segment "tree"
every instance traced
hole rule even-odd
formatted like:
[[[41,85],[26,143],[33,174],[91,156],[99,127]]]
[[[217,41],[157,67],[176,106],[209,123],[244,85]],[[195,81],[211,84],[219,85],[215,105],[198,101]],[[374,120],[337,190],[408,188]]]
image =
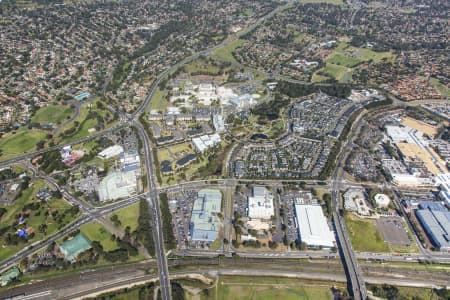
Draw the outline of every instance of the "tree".
[[[121,222],[118,217],[117,214],[113,214],[110,218],[111,222],[113,222],[114,226],[119,227],[121,224]]]

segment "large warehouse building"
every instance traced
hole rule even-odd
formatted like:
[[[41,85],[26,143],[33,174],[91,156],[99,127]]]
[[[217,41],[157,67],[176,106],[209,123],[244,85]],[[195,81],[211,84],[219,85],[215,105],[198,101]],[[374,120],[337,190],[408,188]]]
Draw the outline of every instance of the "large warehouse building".
[[[273,196],[265,187],[261,186],[255,186],[253,189],[253,196],[248,198],[248,216],[251,218],[268,220],[274,215],[274,211]]]
[[[217,239],[220,223],[217,215],[221,210],[222,193],[218,190],[208,189],[203,189],[198,192],[198,196],[194,203],[192,211],[190,226],[190,237],[191,241],[204,242],[212,242]]]
[[[333,232],[329,228],[327,221],[323,213],[321,205],[305,205],[295,205],[296,219],[297,224],[299,232],[299,237],[301,242],[305,242],[309,247],[324,248],[331,248],[335,246],[335,238]]]
[[[416,211],[416,215],[434,246],[442,251],[450,251],[450,211],[440,210],[420,209]]]

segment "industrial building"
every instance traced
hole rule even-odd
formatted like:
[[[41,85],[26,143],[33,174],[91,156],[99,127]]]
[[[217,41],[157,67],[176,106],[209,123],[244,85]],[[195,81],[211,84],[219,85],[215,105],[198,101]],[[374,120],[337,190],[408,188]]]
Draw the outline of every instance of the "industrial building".
[[[327,221],[323,213],[321,205],[303,205],[295,205],[296,220],[299,236],[300,241],[306,243],[308,247],[319,248],[331,248],[335,246],[335,238],[333,232],[329,228]]]
[[[130,151],[127,151],[120,153],[120,171],[113,171],[103,178],[97,188],[99,200],[102,202],[112,200],[128,197],[137,193],[138,187],[138,179],[141,174],[141,170],[139,153],[134,150]]]
[[[428,236],[431,241],[436,248],[442,251],[450,251],[450,212],[448,211],[437,210],[429,209],[416,209],[416,215],[421,224]]]
[[[103,159],[109,159],[120,155],[124,150],[122,146],[118,145],[115,145],[108,147],[101,151],[97,156]]]
[[[198,192],[197,198],[194,202],[189,229],[190,231],[190,240],[194,242],[212,242],[217,239],[220,226],[220,223],[217,215],[221,210],[222,194],[220,190],[208,189],[203,189]]]
[[[435,181],[436,183],[439,187],[440,192],[439,193],[440,198],[444,201],[447,206],[450,207],[450,173],[445,173],[447,174],[440,174],[435,177]]]
[[[139,176],[141,172],[140,163],[140,158],[139,154],[136,149],[132,151],[129,151],[121,153],[120,156],[120,160],[122,168],[121,169],[122,172],[133,172],[138,176]]]
[[[263,219],[267,220],[271,218],[274,214],[273,195],[265,187],[259,186],[255,186],[253,189],[253,196],[248,197],[248,217],[258,219]]]
[[[221,143],[221,139],[219,135],[220,134],[214,133],[216,134],[208,135],[204,135],[197,138],[192,138],[192,142],[195,148],[198,152],[202,153],[211,148]]]
[[[418,177],[414,174],[411,174],[404,164],[400,161],[393,159],[383,159],[382,162],[383,169],[392,177],[392,183],[399,186],[403,186],[426,187],[431,187],[435,185],[432,179],[423,177]]]
[[[60,245],[59,247],[62,254],[64,255],[67,260],[71,261],[75,259],[78,255],[87,250],[91,248],[91,246],[89,242],[82,233],[80,233],[76,235],[76,236]]]
[[[412,135],[416,132],[418,132],[413,129],[408,127],[392,125],[387,125],[386,127],[385,125],[386,133],[390,138],[391,138],[394,143],[401,142],[411,143],[415,143],[415,140]]]
[[[114,200],[122,198],[125,198],[137,193],[137,180],[136,175],[132,172],[127,172],[113,171],[104,178],[100,183],[97,189],[98,193],[99,201],[103,202],[105,201]]]

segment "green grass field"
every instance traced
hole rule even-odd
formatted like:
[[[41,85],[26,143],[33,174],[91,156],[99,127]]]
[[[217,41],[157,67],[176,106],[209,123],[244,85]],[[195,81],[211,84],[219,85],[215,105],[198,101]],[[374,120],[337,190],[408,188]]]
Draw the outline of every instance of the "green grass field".
[[[60,133],[64,132],[64,131],[73,127],[75,121],[80,124],[77,130],[71,135],[63,137],[64,136],[59,136],[58,142],[66,142],[85,137],[95,133],[96,132],[90,133],[89,130],[93,128],[99,124],[97,118],[93,118],[87,119],[90,111],[97,112],[100,116],[104,118],[109,113],[106,108],[104,109],[98,109],[97,106],[98,99],[95,100],[87,103],[83,103],[80,109],[80,113],[74,121],[67,124],[62,128],[60,129]],[[108,127],[113,126],[117,121],[105,123],[105,126]]]
[[[102,225],[98,223],[94,222],[83,225],[84,226],[80,227],[80,231],[91,241],[96,241],[100,242],[103,247],[104,251],[110,251],[118,248],[116,244],[116,242],[111,240],[111,233]]]
[[[162,176],[163,181],[163,185],[168,185],[191,180],[196,179],[195,175],[196,176],[198,176],[200,168],[207,165],[208,161],[207,158],[203,158],[198,162],[194,162],[184,168],[179,170],[175,170],[174,174],[169,176]]]
[[[346,67],[333,64],[329,63],[327,63],[325,67],[326,68],[321,69],[321,71],[329,76],[334,78],[340,82],[344,82],[345,77],[347,76],[348,81],[351,77],[351,69]]]
[[[32,123],[38,123],[42,124],[51,123],[56,124],[65,120],[74,114],[74,110],[71,106],[57,105],[49,105],[39,109],[35,114],[32,119]]]
[[[430,78],[430,83],[443,95],[449,98],[450,96],[450,89],[440,82],[438,79],[434,78]]]
[[[349,67],[353,67],[354,66],[360,62],[360,60],[352,57],[346,56],[342,54],[339,53],[335,53],[337,54],[334,54],[326,60],[327,64],[329,63],[333,64],[338,65]]]
[[[361,219],[351,214],[347,214],[345,218],[346,223],[347,227],[353,247],[356,251],[381,253],[385,252],[389,252],[388,244],[384,241],[380,230],[375,227],[372,220],[367,220]]]
[[[183,144],[178,144],[170,147],[170,151],[174,154],[178,153],[182,151],[190,151],[191,149],[190,143],[181,143]]]
[[[394,53],[390,52],[377,52],[372,50],[368,48],[358,47],[351,46],[350,44],[344,42],[340,42],[331,55],[326,59],[332,59],[335,55],[341,55],[336,58],[337,61],[341,60],[343,62],[353,63],[372,60],[376,62],[380,62],[384,59],[389,60],[393,60],[395,57]]]
[[[96,125],[98,125],[98,123],[96,119],[88,119],[83,122],[77,133],[70,137],[69,140],[74,140],[82,138],[87,136],[91,134],[89,131],[91,128],[95,128]]]
[[[64,125],[59,131],[61,133],[68,129],[72,128],[74,126],[74,122],[79,122],[80,124],[87,118],[89,111],[89,109],[86,104],[85,104],[80,107],[80,112],[76,119],[69,123]],[[60,138],[62,142],[63,141],[69,141],[74,138],[71,135],[70,137],[66,137]]]
[[[165,160],[171,160],[171,158],[167,149],[166,148],[162,148],[157,150],[157,154],[159,162],[161,162]]]
[[[267,300],[278,299],[289,300],[306,299],[311,300],[332,299],[331,286],[323,285],[316,285],[312,283],[306,284],[300,280],[285,278],[261,277],[225,276],[224,276],[219,278],[218,284],[210,291],[208,296],[202,295],[201,299],[208,300],[236,300],[240,299],[253,300]]]
[[[325,81],[326,80],[330,78],[325,76],[324,76],[314,73],[311,80],[313,83]]]
[[[191,73],[191,74],[197,72],[204,72],[212,74],[218,74],[220,70],[220,68],[216,66],[211,65],[210,63],[204,60],[196,60],[191,63],[186,65],[185,66],[186,72]]]
[[[29,152],[35,150],[36,144],[41,140],[45,139],[47,132],[42,130],[35,129],[29,130],[28,128],[22,127],[17,131],[13,134],[12,132],[7,134],[1,138],[0,143],[0,150],[2,153],[0,159],[6,159]]]
[[[245,9],[242,13],[247,16],[249,16],[253,14],[253,10],[252,8],[249,8]]]
[[[122,209],[114,213],[115,214],[117,215],[121,223],[121,227],[125,229],[128,225],[129,226],[131,230],[131,232],[135,230],[136,229],[138,225],[139,209],[139,204],[137,203]]]
[[[416,262],[408,261],[400,262],[396,261],[384,262],[378,262],[361,260],[360,262],[361,264],[372,265],[382,265],[386,267],[387,268],[394,268],[414,270],[437,271],[450,271],[450,264],[443,263],[439,263],[421,264]]]
[[[220,48],[213,52],[213,55],[217,56],[225,60],[229,61],[233,63],[238,63],[232,54],[236,49],[242,46],[245,42],[245,40],[239,39],[238,39],[234,41],[225,46]]]
[[[326,66],[319,71],[322,73],[334,78],[340,82],[346,82],[351,81],[351,75],[354,67],[361,63],[367,62],[371,60],[375,62],[380,62],[383,60],[393,61],[395,59],[395,55],[391,52],[376,52],[367,48],[360,48],[354,47],[344,42],[340,42],[330,55],[325,60]],[[316,73],[312,77],[312,82],[319,82],[324,80],[327,78]]]
[[[59,230],[59,225],[55,222],[53,216],[46,216],[47,212],[62,214],[62,212],[71,206],[64,200],[51,198],[37,210],[29,211],[29,215],[26,219],[27,227],[32,227],[35,237],[29,240],[28,243],[21,243],[17,245],[6,245],[2,237],[0,237],[0,244],[5,245],[0,252],[0,261],[7,258],[16,253],[25,247],[37,241],[42,239],[47,235],[50,235]],[[23,211],[24,205],[34,202],[41,202],[35,196],[38,190],[47,185],[44,181],[35,179],[30,182],[29,188],[24,190],[19,198],[14,201],[13,205],[7,206],[0,206],[6,208],[7,211],[0,220],[0,228],[13,225],[14,222],[18,220],[17,215]],[[38,230],[41,224],[46,224],[47,226],[46,235],[43,233]],[[63,224],[67,224],[73,220],[68,214],[63,220]],[[11,234],[14,234],[10,231]]]
[[[168,100],[166,98],[163,91],[162,91],[158,88],[155,92],[149,104],[149,110],[156,110],[164,112],[165,110],[170,104]]]
[[[419,288],[411,287],[395,286],[398,290],[398,296],[403,296],[398,298],[399,299],[444,299],[446,298],[439,297],[434,290],[433,290],[429,288]],[[374,285],[370,284],[368,286],[368,290],[371,290]],[[382,287],[378,285],[378,287],[380,287],[381,288]]]

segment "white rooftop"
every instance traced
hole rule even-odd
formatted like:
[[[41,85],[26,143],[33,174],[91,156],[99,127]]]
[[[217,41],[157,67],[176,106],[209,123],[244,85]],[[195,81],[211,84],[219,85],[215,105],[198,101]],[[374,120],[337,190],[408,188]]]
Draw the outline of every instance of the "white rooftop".
[[[122,146],[118,145],[114,145],[107,148],[106,148],[99,153],[98,156],[102,158],[107,159],[120,155],[124,150]]]
[[[253,197],[248,197],[248,215],[250,218],[263,219],[270,219],[274,214],[274,209],[273,198],[272,194],[268,192],[268,191],[265,187],[255,186],[253,189]]]
[[[335,238],[333,232],[330,230],[325,217],[322,210],[322,207],[318,205],[296,205],[295,208],[297,222],[299,229],[299,236],[301,241],[306,243],[309,246],[317,247],[321,246],[325,248],[329,248],[334,247]]]
[[[209,148],[213,147],[216,145],[220,144],[221,140],[220,135],[216,133],[215,134],[209,135],[205,135],[195,138],[191,139],[194,146],[197,151],[202,153],[203,152]]]

